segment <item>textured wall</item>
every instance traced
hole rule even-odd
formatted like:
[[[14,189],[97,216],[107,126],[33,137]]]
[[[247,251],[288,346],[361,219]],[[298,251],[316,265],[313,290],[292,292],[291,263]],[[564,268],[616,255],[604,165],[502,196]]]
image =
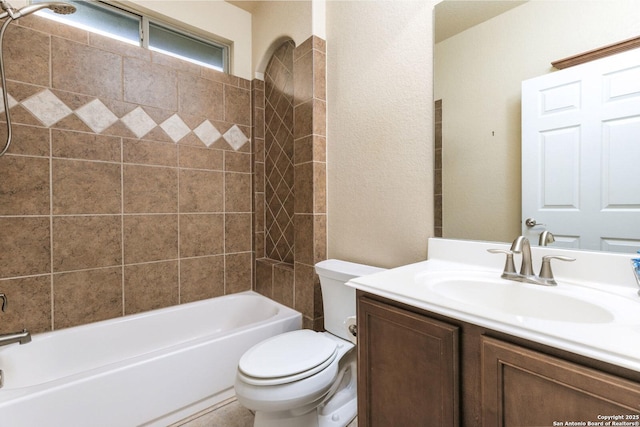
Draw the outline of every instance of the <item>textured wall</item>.
[[[427,239],[433,235],[434,107],[432,93],[432,2],[421,0],[401,1],[345,1],[327,2],[327,110],[328,240],[328,256],[387,268],[426,259],[427,254]]]
[[[9,309],[0,315],[0,330],[4,332],[26,327],[35,333],[250,289],[252,276],[251,109],[251,86],[247,81],[36,17],[28,17],[9,28],[4,42],[15,138],[9,153],[0,159],[0,291],[8,295]]]

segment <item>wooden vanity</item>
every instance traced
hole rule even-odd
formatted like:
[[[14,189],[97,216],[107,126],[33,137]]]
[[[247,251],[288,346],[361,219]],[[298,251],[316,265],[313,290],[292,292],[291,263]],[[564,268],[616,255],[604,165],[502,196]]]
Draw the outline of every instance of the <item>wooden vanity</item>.
[[[360,427],[425,426],[546,427],[572,425],[640,425],[640,372],[600,361],[452,318],[359,290],[357,294],[358,338],[358,422]]]

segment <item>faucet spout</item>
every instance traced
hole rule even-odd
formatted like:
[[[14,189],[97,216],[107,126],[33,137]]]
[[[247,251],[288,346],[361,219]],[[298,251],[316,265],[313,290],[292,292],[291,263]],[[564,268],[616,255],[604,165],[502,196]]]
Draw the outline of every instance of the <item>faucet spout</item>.
[[[521,276],[532,276],[534,275],[533,271],[531,249],[529,240],[523,236],[518,236],[513,242],[510,250],[514,253],[521,253],[522,257],[520,273]]]
[[[31,342],[31,336],[29,332],[24,328],[23,331],[14,333],[0,334],[0,346],[3,346],[15,343],[24,344]]]
[[[544,230],[541,234],[540,232],[539,241],[539,246],[547,246],[547,245],[555,242],[555,238],[553,234],[549,231],[548,230]]]

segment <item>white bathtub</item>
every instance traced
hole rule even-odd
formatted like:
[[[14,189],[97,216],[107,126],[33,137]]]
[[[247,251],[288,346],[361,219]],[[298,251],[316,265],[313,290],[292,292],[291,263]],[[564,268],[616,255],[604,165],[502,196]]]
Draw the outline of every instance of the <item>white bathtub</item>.
[[[72,427],[99,426],[111,427],[166,426],[233,396],[233,386],[237,363],[242,354],[254,344],[271,336],[301,328],[301,314],[253,292],[235,294],[51,332],[34,335],[31,343],[22,345],[14,344],[0,348],[0,365],[4,378],[4,387],[0,389],[0,425],[13,427],[56,426]]]

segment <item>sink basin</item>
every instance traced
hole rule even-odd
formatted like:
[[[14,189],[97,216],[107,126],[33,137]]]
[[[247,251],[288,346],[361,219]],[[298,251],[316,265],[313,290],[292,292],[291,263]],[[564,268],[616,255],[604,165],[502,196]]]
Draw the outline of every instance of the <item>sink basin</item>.
[[[492,277],[494,273],[476,272],[461,273],[455,272],[422,275],[420,281],[436,294],[443,297],[466,305],[525,318],[534,318],[550,321],[584,323],[611,323],[615,318],[611,311],[599,305],[597,297],[585,295],[583,296],[571,295],[577,291],[570,292],[560,287],[545,287]]]

